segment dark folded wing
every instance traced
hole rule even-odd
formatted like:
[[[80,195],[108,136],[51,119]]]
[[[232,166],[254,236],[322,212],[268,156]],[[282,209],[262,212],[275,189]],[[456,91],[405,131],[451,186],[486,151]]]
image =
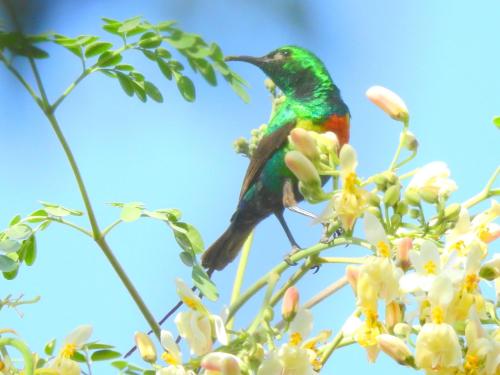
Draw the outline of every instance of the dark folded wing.
[[[257,179],[265,164],[269,160],[276,150],[277,150],[285,143],[290,132],[295,126],[295,121],[292,121],[280,127],[276,130],[262,138],[254,152],[245,176],[240,193],[240,200],[247,191]]]

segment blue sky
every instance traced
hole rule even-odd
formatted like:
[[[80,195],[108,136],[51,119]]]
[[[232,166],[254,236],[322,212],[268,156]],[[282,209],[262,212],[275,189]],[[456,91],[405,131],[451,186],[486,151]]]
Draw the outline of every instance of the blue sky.
[[[387,167],[397,143],[400,127],[364,98],[365,89],[377,83],[400,93],[411,111],[411,129],[417,136],[421,146],[413,167],[438,159],[447,162],[460,189],[450,200],[460,202],[477,193],[498,164],[499,137],[490,119],[500,114],[500,88],[498,36],[499,2],[492,0],[473,4],[463,1],[336,1],[301,2],[297,1],[141,1],[55,1],[37,26],[38,31],[52,30],[71,36],[84,33],[102,35],[100,17],[123,19],[140,14],[152,22],[175,18],[184,30],[201,34],[206,40],[218,42],[226,54],[262,55],[283,44],[297,44],[313,50],[326,63],[352,114],[351,142],[358,152],[361,176],[368,176]],[[267,120],[271,104],[263,84],[264,75],[253,66],[241,64],[232,66],[250,83],[251,104],[244,104],[224,83],[213,89],[196,76],[197,99],[194,104],[184,102],[173,86],[143,58],[129,57],[164,92],[165,104],[141,103],[124,95],[116,83],[101,75],[90,76],[61,106],[57,115],[78,161],[102,227],[118,218],[119,211],[105,204],[112,201],[143,201],[149,209],[175,207],[182,210],[185,220],[197,226],[208,246],[225,228],[234,209],[247,160],[232,152],[232,142]],[[0,298],[8,293],[43,296],[38,305],[23,307],[23,319],[11,310],[2,310],[2,326],[14,327],[38,352],[51,337],[61,338],[78,324],[91,323],[95,328],[95,338],[116,344],[121,351],[129,348],[134,331],[147,329],[144,321],[98,248],[88,239],[70,229],[54,225],[38,237],[39,258],[32,268],[22,268],[15,281],[1,281]],[[27,214],[38,208],[38,200],[57,202],[69,207],[83,209],[76,185],[59,144],[35,104],[4,69],[0,69],[0,145],[3,180],[0,186],[0,222],[5,226],[15,213]],[[160,316],[176,301],[173,280],[177,275],[189,280],[188,271],[177,258],[178,248],[168,229],[156,222],[144,220],[120,226],[108,237],[111,246],[155,315]],[[249,286],[258,273],[275,265],[290,249],[276,219],[270,218],[258,226],[245,285]],[[50,47],[51,58],[39,65],[50,98],[55,98],[79,74],[79,61],[60,48]],[[354,346],[334,354],[326,372],[410,373],[382,355],[375,365],[368,365],[363,350]],[[332,327],[335,331],[355,306],[352,293],[347,288],[315,310],[316,330]],[[304,301],[343,274],[341,266],[328,266],[298,284]],[[287,215],[299,243],[306,246],[316,242],[322,230],[300,217]],[[214,311],[220,310],[229,297],[235,265],[214,277],[222,296]],[[346,248],[334,254],[364,255],[360,249]],[[251,308],[240,320],[244,324],[252,312]]]

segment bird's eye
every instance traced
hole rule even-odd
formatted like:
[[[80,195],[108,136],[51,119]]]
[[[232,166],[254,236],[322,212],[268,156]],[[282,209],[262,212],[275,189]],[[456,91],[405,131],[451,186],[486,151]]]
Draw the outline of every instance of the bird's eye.
[[[288,50],[284,50],[280,52],[282,53],[281,54],[285,57],[287,57],[291,55],[291,52]]]

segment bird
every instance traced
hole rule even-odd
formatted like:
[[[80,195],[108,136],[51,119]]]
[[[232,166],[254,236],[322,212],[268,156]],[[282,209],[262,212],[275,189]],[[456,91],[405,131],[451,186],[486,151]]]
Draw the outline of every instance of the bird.
[[[202,266],[209,270],[210,274],[215,270],[221,270],[236,258],[247,237],[260,222],[271,215],[275,215],[283,228],[293,248],[300,248],[294,238],[284,218],[285,205],[284,200],[284,192],[289,184],[296,202],[303,199],[298,188],[298,180],[285,164],[285,155],[291,148],[288,136],[293,129],[300,128],[320,133],[334,132],[339,140],[339,149],[344,144],[349,142],[350,126],[350,112],[343,100],[339,89],[334,83],[324,63],[312,52],[302,47],[287,45],[274,50],[262,57],[242,56],[227,56],[225,61],[237,61],[249,63],[261,69],[274,83],[284,96],[284,100],[279,106],[270,120],[262,137],[253,153],[243,181],[236,210],[232,216],[228,228],[202,255]],[[321,182],[326,183],[327,178],[323,178]]]

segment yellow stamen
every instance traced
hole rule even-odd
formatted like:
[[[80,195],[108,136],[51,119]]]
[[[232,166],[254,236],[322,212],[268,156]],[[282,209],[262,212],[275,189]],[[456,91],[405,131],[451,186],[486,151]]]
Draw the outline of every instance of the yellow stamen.
[[[197,301],[191,298],[187,297],[183,297],[182,300],[183,301],[185,305],[194,310],[195,310],[198,308],[198,304]]]
[[[444,321],[444,310],[439,306],[438,306],[432,309],[432,311],[431,316],[432,314],[432,319],[433,323],[438,324],[442,324]]]
[[[177,365],[181,364],[177,357],[168,352],[164,352],[161,357],[167,364],[173,365]]]
[[[465,244],[463,240],[459,240],[450,246],[450,249],[453,250],[457,251],[459,255],[463,256],[464,255]]]
[[[480,240],[487,243],[491,241],[492,240],[492,236],[490,231],[486,225],[481,225],[478,229],[478,236]]]
[[[474,355],[467,355],[465,361],[464,368],[466,372],[466,374],[477,374],[477,370],[479,369],[479,363],[480,361],[478,356]]]
[[[357,176],[355,172],[350,172],[345,176],[343,190],[354,194],[356,192]]]
[[[64,345],[61,350],[60,355],[65,358],[69,358],[73,356],[75,354],[76,350],[76,345],[71,343]]]
[[[464,288],[465,288],[467,292],[471,293],[473,292],[477,289],[479,281],[480,281],[478,276],[475,274],[471,273],[471,274],[466,275],[464,282]]]
[[[369,310],[365,311],[366,320],[359,329],[359,332],[357,336],[357,340],[360,345],[365,347],[372,346],[377,344],[377,338],[382,332],[381,324],[378,320],[378,314],[376,311]]]
[[[0,360],[0,371],[2,371],[5,367],[5,363],[4,362]]]
[[[427,262],[423,267],[427,274],[436,274],[437,270],[437,265],[431,260]]]
[[[296,346],[302,341],[302,337],[300,333],[296,332],[293,332],[290,336],[290,344],[294,346]]]
[[[311,361],[311,364],[314,370],[318,372],[321,370],[322,366],[321,360],[318,358],[316,358]]]
[[[384,257],[390,257],[391,254],[389,245],[385,242],[381,240],[377,243],[376,247],[378,251],[379,255],[383,256]]]

